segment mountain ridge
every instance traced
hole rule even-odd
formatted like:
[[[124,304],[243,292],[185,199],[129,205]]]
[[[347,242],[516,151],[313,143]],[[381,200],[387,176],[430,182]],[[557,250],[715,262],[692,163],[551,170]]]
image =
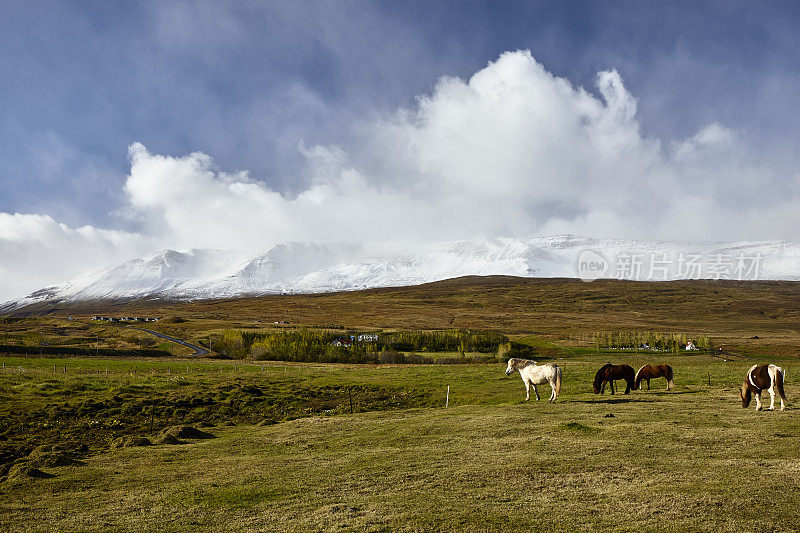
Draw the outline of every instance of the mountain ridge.
[[[800,280],[800,244],[783,241],[721,242],[655,241],[592,238],[569,235],[556,235],[547,237],[521,238],[495,238],[427,244],[379,243],[375,244],[291,242],[278,244],[259,252],[200,249],[177,250],[166,249],[104,269],[83,274],[62,285],[43,288],[23,298],[0,304],[0,311],[11,311],[34,303],[153,298],[192,300],[276,294],[307,294],[414,285],[471,275],[498,275],[595,279],[600,277],[652,281],[686,279]]]

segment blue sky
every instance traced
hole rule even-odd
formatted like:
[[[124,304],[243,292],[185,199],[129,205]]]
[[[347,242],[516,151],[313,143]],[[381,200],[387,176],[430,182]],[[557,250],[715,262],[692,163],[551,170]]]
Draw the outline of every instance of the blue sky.
[[[581,89],[603,104],[597,73],[613,70],[636,105],[629,129],[646,152],[627,160],[618,152],[614,163],[637,177],[650,197],[657,196],[659,179],[677,183],[663,194],[686,195],[699,190],[700,201],[719,201],[718,210],[732,217],[758,193],[758,207],[788,213],[800,182],[796,150],[800,120],[800,5],[795,2],[428,2],[181,2],[113,2],[87,1],[3,1],[0,11],[0,213],[47,217],[71,230],[81,227],[126,233],[102,245],[121,248],[114,254],[99,254],[103,261],[138,253],[150,246],[224,246],[224,231],[217,242],[191,238],[179,228],[162,239],[153,239],[159,227],[188,223],[144,193],[143,181],[132,179],[131,146],[141,142],[140,168],[152,169],[161,155],[212,173],[211,182],[246,181],[288,201],[308,193],[334,173],[336,188],[348,169],[386,198],[402,193],[410,197],[434,190],[431,182],[455,184],[449,176],[456,167],[437,158],[450,152],[456,161],[461,146],[440,146],[434,125],[450,96],[437,92],[443,76],[467,80],[509,51],[531,51],[529,64],[571,84],[576,107]],[[531,221],[436,235],[442,238],[584,230],[589,226],[614,235],[625,223],[590,224],[593,199],[547,192],[552,182],[537,175],[537,167],[558,175],[557,162],[520,162],[530,180],[509,182],[533,191],[517,208]],[[774,225],[733,226],[725,234],[712,219],[693,219],[674,232],[657,223],[631,236],[653,238],[791,238],[791,218],[778,218]],[[0,248],[0,254],[27,254],[22,242],[39,231],[37,219],[17,217],[1,235],[14,235],[16,248]],[[294,238],[315,239],[312,227],[306,233],[276,232],[256,245]],[[480,195],[479,178],[456,186]],[[260,225],[264,220],[232,217],[232,225]],[[221,197],[210,188],[209,196],[196,197],[202,206]],[[406,155],[424,139],[427,152]],[[171,180],[173,175],[153,170],[152,179]],[[138,246],[118,246],[118,240],[131,237]],[[513,109],[497,108],[495,118],[513,114]],[[446,205],[424,205],[419,210],[441,211]],[[592,174],[594,165],[588,158],[581,172]],[[489,173],[509,174],[500,162]],[[478,108],[462,100],[466,116]],[[619,172],[609,167],[597,183]],[[516,77],[519,69],[491,74]],[[187,158],[200,151],[208,161]],[[349,226],[343,225],[340,234],[347,239]],[[420,104],[434,101],[427,112]]]
[[[303,162],[296,143],[346,143],[352,123],[411,104],[417,95],[429,91],[441,75],[468,77],[507,50],[528,49],[550,71],[590,90],[597,71],[615,67],[638,100],[644,132],[668,139],[685,137],[712,120],[746,132],[758,142],[795,142],[800,109],[797,103],[800,70],[798,5],[793,2],[355,2],[8,2],[0,6],[0,99],[3,108],[0,129],[0,210],[7,212],[47,212],[70,224],[113,224],[113,212],[123,201],[120,190],[128,169],[127,146],[137,140],[154,152],[179,155],[199,150],[211,155],[223,169],[249,169],[253,176],[288,192],[298,187],[298,171]]]

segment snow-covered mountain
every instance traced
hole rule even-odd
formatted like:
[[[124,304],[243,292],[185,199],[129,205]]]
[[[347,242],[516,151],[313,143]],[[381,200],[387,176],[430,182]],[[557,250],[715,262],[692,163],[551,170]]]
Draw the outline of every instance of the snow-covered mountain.
[[[214,250],[161,251],[144,258],[128,261],[113,268],[85,274],[63,285],[39,290],[25,298],[0,305],[0,311],[8,311],[36,302],[47,302],[154,297],[176,299],[199,299],[282,293],[309,293],[354,290],[366,288],[413,285],[467,275],[507,275],[528,277],[609,278],[648,280],[705,279],[741,279],[800,280],[800,245],[783,241],[716,243],[604,240],[565,235],[527,239],[502,238],[423,245],[392,244],[282,243],[258,253]]]

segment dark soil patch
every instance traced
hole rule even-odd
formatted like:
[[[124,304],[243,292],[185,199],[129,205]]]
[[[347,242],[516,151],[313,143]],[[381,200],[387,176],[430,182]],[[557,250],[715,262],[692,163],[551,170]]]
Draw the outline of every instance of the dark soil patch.
[[[155,444],[162,445],[174,445],[183,444],[186,442],[180,440],[173,435],[168,434],[164,434],[155,439]]]
[[[163,431],[163,434],[172,436],[178,439],[205,439],[216,438],[216,436],[212,434],[190,426],[177,426],[168,428]]]
[[[53,474],[45,472],[27,463],[19,463],[12,465],[8,472],[7,480],[12,481],[25,481],[30,478],[43,479],[54,477]]]

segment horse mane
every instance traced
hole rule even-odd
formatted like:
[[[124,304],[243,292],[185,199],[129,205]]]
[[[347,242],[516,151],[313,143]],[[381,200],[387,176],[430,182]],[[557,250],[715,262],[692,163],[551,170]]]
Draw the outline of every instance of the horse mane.
[[[634,380],[637,384],[639,381],[639,376],[642,370],[649,365],[643,365],[636,373],[634,379]]]
[[[536,365],[536,361],[526,359],[518,358],[510,358],[509,361],[513,368],[519,370],[527,366],[532,365]]]
[[[597,387],[599,387],[603,380],[604,374],[604,370],[605,372],[608,368],[614,366],[610,363],[607,363],[601,367],[597,372],[593,383]]]

